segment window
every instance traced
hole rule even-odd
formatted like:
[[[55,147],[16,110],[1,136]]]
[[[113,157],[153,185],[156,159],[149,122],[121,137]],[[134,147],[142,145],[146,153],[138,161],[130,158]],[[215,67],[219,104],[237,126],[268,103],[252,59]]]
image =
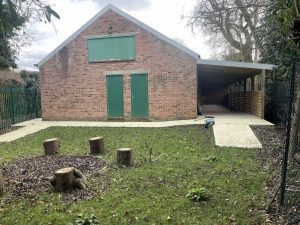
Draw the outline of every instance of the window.
[[[135,60],[136,56],[136,40],[135,35],[129,34],[131,35],[113,36],[104,36],[92,37],[88,38],[88,61],[91,62],[112,61],[116,61]]]

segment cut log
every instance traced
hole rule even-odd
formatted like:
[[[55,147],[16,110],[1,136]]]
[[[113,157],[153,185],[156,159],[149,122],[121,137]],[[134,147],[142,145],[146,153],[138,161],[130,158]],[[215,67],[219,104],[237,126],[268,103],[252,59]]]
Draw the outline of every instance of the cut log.
[[[91,154],[104,154],[105,152],[104,145],[104,141],[103,137],[94,137],[89,139],[90,150]]]
[[[64,191],[73,189],[73,183],[75,179],[74,172],[74,167],[68,167],[59,170],[55,172],[54,177],[54,186],[56,190],[60,191]]]
[[[61,192],[78,188],[81,189],[86,189],[87,185],[86,180],[82,172],[77,169],[73,167],[68,167],[56,171],[53,175],[55,176],[50,179],[50,183],[53,185],[56,190]]]
[[[51,139],[49,139],[44,141],[43,143],[45,154],[46,155],[51,155],[58,154],[59,149],[60,145],[60,143],[59,139],[55,138]]]
[[[132,149],[130,148],[121,148],[117,150],[117,164],[121,165],[130,166],[132,163]]]

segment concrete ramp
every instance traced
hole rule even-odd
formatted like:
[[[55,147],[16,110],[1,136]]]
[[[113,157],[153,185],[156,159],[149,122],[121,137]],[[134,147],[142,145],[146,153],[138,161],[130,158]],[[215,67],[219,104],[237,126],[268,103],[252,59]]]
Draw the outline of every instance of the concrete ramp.
[[[226,147],[232,147],[251,148],[262,148],[261,144],[251,129],[249,125],[237,124],[226,124],[226,125],[218,123],[214,126],[213,131],[214,131],[215,143],[217,146]]]
[[[262,148],[262,146],[250,127],[251,126],[266,126],[271,128],[275,125],[267,121],[253,115],[245,113],[238,113],[228,111],[230,112],[222,112],[224,113],[219,112],[215,113],[212,112],[206,115],[215,117],[215,126],[214,124],[213,129],[215,140],[215,145],[223,147],[230,147],[253,148]]]

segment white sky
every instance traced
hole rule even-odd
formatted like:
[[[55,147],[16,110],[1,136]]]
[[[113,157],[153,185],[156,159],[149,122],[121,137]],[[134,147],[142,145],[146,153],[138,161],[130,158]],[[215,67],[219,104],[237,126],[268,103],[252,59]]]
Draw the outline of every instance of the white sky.
[[[31,46],[24,48],[20,54],[18,63],[19,69],[25,69],[30,70],[37,69],[32,65],[37,63],[84,24],[98,12],[108,3],[111,3],[125,11],[134,17],[162,33],[170,38],[182,40],[187,47],[200,54],[202,58],[209,58],[212,53],[211,49],[205,44],[205,38],[200,34],[194,35],[190,28],[186,27],[185,21],[181,19],[181,16],[190,12],[195,4],[196,0],[115,0],[49,0],[54,5],[53,9],[60,15],[61,19],[54,21],[55,28],[49,24],[38,24],[32,27],[35,34],[35,39]]]

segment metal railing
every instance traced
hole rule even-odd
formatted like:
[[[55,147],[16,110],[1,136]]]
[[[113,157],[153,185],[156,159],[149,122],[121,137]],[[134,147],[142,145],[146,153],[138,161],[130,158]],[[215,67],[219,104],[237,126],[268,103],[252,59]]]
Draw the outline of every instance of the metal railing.
[[[0,132],[5,130],[10,129],[11,125],[24,121],[36,118],[41,117],[40,91],[38,89],[34,88],[4,87],[0,87]]]

